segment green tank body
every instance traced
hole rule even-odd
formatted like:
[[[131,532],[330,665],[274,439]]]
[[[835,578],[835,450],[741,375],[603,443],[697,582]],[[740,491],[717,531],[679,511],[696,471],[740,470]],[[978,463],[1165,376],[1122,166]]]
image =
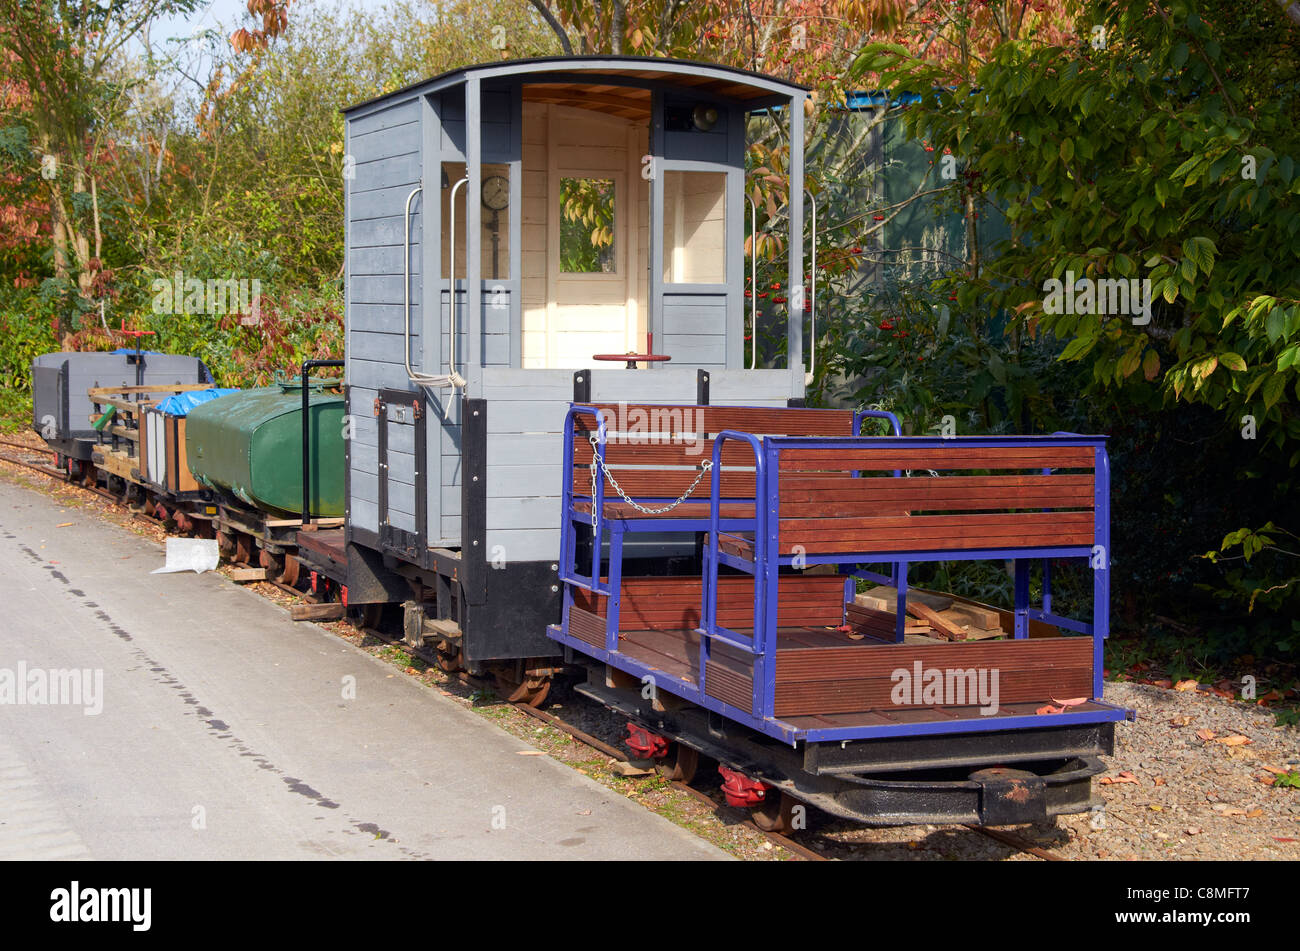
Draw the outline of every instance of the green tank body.
[[[301,515],[303,494],[302,479],[302,392],[299,386],[282,385],[231,394],[193,408],[189,413],[185,439],[189,466],[196,479],[204,486],[258,508],[286,516]],[[345,401],[342,395],[312,391],[309,405],[312,515],[337,518],[344,515],[344,481],[345,449],[343,439]]]

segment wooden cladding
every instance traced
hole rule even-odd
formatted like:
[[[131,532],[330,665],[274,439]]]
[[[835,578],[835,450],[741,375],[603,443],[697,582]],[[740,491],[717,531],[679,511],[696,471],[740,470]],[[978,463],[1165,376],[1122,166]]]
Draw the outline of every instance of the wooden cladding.
[[[936,703],[926,703],[919,683],[908,705],[895,704],[898,671],[904,671],[914,680],[917,663],[923,672],[938,670],[944,682],[969,688],[983,672],[986,687],[997,672],[997,701],[999,706],[1092,696],[1092,638],[1066,637],[1047,640],[1017,640],[938,645],[864,645],[780,650],[777,655],[774,715],[782,718],[871,711],[887,715],[921,707],[954,707],[952,695]],[[706,691],[710,696],[747,709],[752,695],[751,676],[730,657],[714,657],[706,667]],[[967,694],[965,707],[979,706],[978,699]]]
[[[965,550],[1092,545],[1094,535],[1094,517],[1092,512],[1049,512],[1045,513],[1001,513],[985,515],[955,514],[866,518],[827,517],[819,518],[782,518],[780,522],[780,543],[783,554],[791,552],[799,545],[807,553],[835,553],[862,552],[886,554],[892,552],[940,550]]]
[[[900,681],[894,672],[905,669],[912,678],[919,662],[922,671],[939,670],[946,680],[971,685],[963,672],[985,672],[986,684],[995,671],[997,676],[997,700],[1000,705],[1092,696],[1092,639],[1080,637],[1037,641],[1019,640],[943,645],[874,645],[861,650],[854,647],[782,652],[777,655],[775,716],[788,716],[906,708],[894,703],[895,688]],[[913,705],[922,705],[921,684],[914,684]],[[977,699],[967,696],[967,706],[977,705]]]
[[[656,577],[623,578],[620,598],[619,627],[621,631],[656,630],[694,630],[701,625],[702,582],[699,577]],[[778,627],[835,627],[843,622],[845,578],[834,575],[791,575],[780,578],[778,601]],[[753,599],[754,583],[751,577],[726,576],[719,578],[717,597],[719,624],[739,631],[752,628],[754,621]],[[607,598],[581,589],[574,589],[574,606],[602,619],[607,615]]]
[[[1031,446],[989,447],[962,445],[947,447],[910,448],[890,446],[838,449],[818,447],[785,449],[780,455],[781,471],[851,470],[870,471],[909,470],[1006,469],[1080,468],[1092,469],[1095,461],[1095,451],[1092,447],[1058,446]]]
[[[832,507],[836,515],[883,514],[886,509],[901,512],[1022,508],[1092,508],[1094,488],[1092,475],[1040,475],[920,477],[878,477],[844,478],[845,473],[829,473],[823,476],[806,477],[786,476],[779,481],[779,496],[783,511],[797,512],[804,506]]]

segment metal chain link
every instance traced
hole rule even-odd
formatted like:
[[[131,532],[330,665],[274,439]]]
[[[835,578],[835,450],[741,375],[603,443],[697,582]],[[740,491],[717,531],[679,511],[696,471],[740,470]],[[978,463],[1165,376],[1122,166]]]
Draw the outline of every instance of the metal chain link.
[[[650,508],[642,505],[630,497],[617,481],[604,462],[600,454],[597,437],[588,435],[593,451],[593,460],[589,467],[591,475],[592,525],[594,530],[597,526],[596,498],[597,490],[597,465],[621,498],[639,512],[649,515],[663,514],[674,509],[686,501],[698,486],[703,478],[712,468],[712,460],[702,460],[700,471],[692,483],[676,501],[659,508]]]

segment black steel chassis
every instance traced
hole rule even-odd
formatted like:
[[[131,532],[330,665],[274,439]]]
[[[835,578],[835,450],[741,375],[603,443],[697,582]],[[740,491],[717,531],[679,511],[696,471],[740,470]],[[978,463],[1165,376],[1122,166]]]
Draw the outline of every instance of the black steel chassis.
[[[1114,724],[999,731],[787,746],[744,726],[668,694],[656,695],[654,688],[566,649],[566,663],[586,666],[588,678],[574,690],[655,732],[689,746],[731,768],[775,787],[831,815],[872,826],[966,823],[987,826],[1045,822],[1054,816],[1086,812],[1101,805],[1092,789],[1091,778],[1105,768],[1099,757],[1113,753]],[[1011,767],[1010,771],[988,771],[991,766]]]

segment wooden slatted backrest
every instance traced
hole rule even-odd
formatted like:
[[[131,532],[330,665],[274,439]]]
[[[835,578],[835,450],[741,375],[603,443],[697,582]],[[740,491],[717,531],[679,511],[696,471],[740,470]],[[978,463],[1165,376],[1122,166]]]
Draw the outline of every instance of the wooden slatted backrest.
[[[712,460],[714,434],[726,429],[761,435],[846,437],[853,435],[853,411],[843,410],[722,406],[589,403],[606,419],[605,463],[628,493],[636,498],[673,499],[692,485],[704,460]],[[732,499],[754,498],[754,453],[748,444],[730,440],[723,445],[722,495]],[[590,495],[590,466],[594,453],[588,437],[597,431],[596,422],[590,415],[575,416],[573,489],[579,494]],[[706,501],[711,490],[712,473],[704,475],[691,498]],[[606,493],[613,490],[606,480]]]
[[[1095,539],[1095,446],[1023,440],[1013,445],[983,445],[967,440],[951,445],[936,445],[921,436],[913,447],[907,438],[881,440],[879,445],[831,448],[788,443],[778,449],[780,541],[783,552],[799,546],[809,553],[880,552],[1091,546]],[[910,474],[895,478],[893,470],[910,470]],[[844,474],[855,471],[858,477],[845,479]]]

